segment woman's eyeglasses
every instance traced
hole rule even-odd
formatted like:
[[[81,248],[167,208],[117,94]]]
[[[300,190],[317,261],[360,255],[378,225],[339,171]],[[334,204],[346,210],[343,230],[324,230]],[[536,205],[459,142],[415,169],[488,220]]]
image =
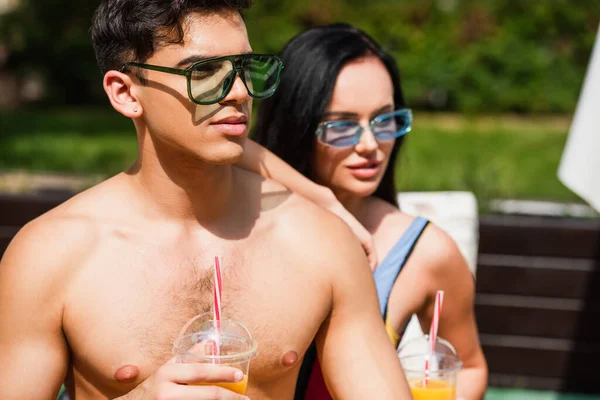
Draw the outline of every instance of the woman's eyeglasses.
[[[121,72],[125,72],[128,67],[134,67],[185,76],[187,81],[188,96],[192,102],[202,105],[216,104],[226,97],[232,87],[237,75],[239,75],[249,94],[254,98],[263,99],[273,95],[279,83],[280,73],[283,68],[283,63],[277,56],[260,54],[242,54],[213,58],[197,62],[185,69],[179,69],[133,62],[127,62],[121,67]]]
[[[365,128],[358,121],[348,120],[338,120],[334,121],[326,121],[319,124],[316,133],[318,140],[327,145],[334,147],[353,147],[358,143]],[[402,136],[411,130],[412,120],[412,110],[405,108],[391,112],[378,115],[369,122],[369,128],[378,141],[387,141],[395,139]]]

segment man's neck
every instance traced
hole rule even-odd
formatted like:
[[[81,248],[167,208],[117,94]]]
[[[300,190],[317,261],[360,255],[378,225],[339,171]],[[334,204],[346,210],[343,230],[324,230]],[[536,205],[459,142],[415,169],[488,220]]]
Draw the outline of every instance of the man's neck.
[[[143,197],[158,214],[165,217],[182,220],[194,220],[203,224],[210,224],[231,213],[233,206],[234,175],[232,165],[214,165],[203,162],[192,155],[165,145],[155,145],[148,137],[141,146],[137,162],[128,172],[134,178],[135,184],[139,187]]]

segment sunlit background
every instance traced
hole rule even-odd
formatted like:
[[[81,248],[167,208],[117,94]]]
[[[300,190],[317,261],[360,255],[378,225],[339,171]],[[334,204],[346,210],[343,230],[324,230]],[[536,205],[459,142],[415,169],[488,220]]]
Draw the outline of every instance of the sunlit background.
[[[521,2],[510,0],[478,1],[454,0],[330,0],[326,1],[258,0],[245,15],[252,45],[257,52],[277,52],[294,35],[311,26],[341,21],[353,23],[368,32],[396,57],[401,70],[406,98],[415,113],[414,129],[410,134],[399,164],[398,185],[403,190],[468,190],[475,193],[483,206],[492,198],[517,198],[577,201],[577,197],[560,184],[555,173],[584,77],[600,15],[599,0],[550,0]],[[5,171],[50,171],[64,173],[109,175],[123,169],[134,156],[136,143],[132,124],[109,109],[93,54],[88,30],[92,12],[99,1],[79,0],[0,0],[0,115],[3,121],[0,141],[0,168]]]
[[[277,53],[292,36],[310,27],[335,22],[350,22],[369,33],[397,58],[406,100],[414,112],[414,127],[407,137],[397,166],[397,183],[401,192],[428,191],[466,191],[474,194],[481,214],[497,212],[492,205],[499,200],[540,200],[552,203],[583,203],[557,179],[557,171],[586,72],[600,21],[600,0],[255,0],[253,7],[244,14],[254,51]],[[95,61],[89,33],[91,15],[99,2],[88,0],[0,0],[0,193],[64,190],[76,192],[127,167],[135,159],[137,142],[132,122],[111,109],[101,86],[102,78]],[[552,271],[573,272],[568,268],[575,264],[583,277],[580,311],[587,313],[585,321],[597,321],[598,296],[592,294],[586,280],[598,283],[600,232],[595,226],[577,226],[583,236],[571,235],[571,231],[553,224],[557,237],[571,238],[586,249],[581,255],[562,250],[540,230],[518,230],[512,248],[525,241],[531,250],[534,240],[548,240],[532,258],[505,265],[514,270],[526,264],[532,274],[547,267],[547,274],[533,280],[546,288],[530,290],[538,297],[530,304],[541,304],[538,298],[551,297],[548,280]],[[498,266],[497,259],[484,267],[478,281],[478,317],[496,324],[489,296],[479,294],[481,288],[497,294],[494,275],[484,275]],[[503,380],[500,373],[492,383],[507,387],[552,387],[548,381],[572,377],[574,370],[560,371],[561,365],[593,365],[571,358],[558,367],[560,377]],[[575,395],[533,391],[513,393],[491,390],[486,399],[576,399]],[[548,347],[564,349],[565,357],[572,355],[591,325],[579,323],[580,330]],[[483,229],[484,250],[495,254],[494,242],[500,225],[490,219],[492,228]],[[540,257],[571,257],[578,261],[561,263]],[[555,358],[532,360],[535,356],[523,359],[549,365]],[[553,275],[555,288],[560,289],[562,278]],[[523,295],[530,287],[525,285],[513,294]],[[552,312],[548,302],[537,308]],[[569,386],[568,392],[578,392],[576,383]],[[508,365],[520,366],[518,357]],[[583,321],[581,314],[573,314],[576,321]],[[544,321],[551,324],[554,314]]]

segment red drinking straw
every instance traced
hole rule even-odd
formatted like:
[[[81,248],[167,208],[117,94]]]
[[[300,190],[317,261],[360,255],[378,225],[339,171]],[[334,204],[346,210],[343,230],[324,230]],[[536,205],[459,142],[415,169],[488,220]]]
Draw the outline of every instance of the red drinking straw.
[[[217,332],[216,338],[213,342],[213,356],[220,356],[220,332],[221,310],[221,296],[222,290],[221,267],[221,256],[215,256],[214,261],[214,282],[213,299],[214,321]],[[213,363],[218,364],[218,358],[213,358]]]
[[[434,311],[429,333],[429,351],[427,357],[425,361],[425,368],[424,385],[427,386],[429,376],[429,372],[430,362],[432,356],[435,351],[435,342],[436,344],[440,316],[442,309],[444,293],[441,289],[436,294],[435,302],[434,307]]]

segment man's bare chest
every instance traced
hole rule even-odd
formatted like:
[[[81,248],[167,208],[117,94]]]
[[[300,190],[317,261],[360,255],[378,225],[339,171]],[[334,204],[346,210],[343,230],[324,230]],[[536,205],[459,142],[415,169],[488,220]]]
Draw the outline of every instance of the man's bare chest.
[[[145,379],[172,356],[172,345],[184,324],[194,316],[211,310],[213,283],[211,256],[164,257],[157,254],[153,257],[133,252],[122,252],[116,257],[92,257],[78,275],[69,292],[69,300],[65,313],[65,334],[69,344],[76,386],[77,379],[86,381],[107,394],[116,395],[126,392]],[[246,251],[223,255],[223,315],[243,321],[259,345],[259,355],[251,364],[251,384],[259,386],[295,369],[298,365],[284,365],[282,360],[292,352],[302,357],[327,313],[327,291],[319,291],[315,277],[306,274],[281,254]],[[125,366],[136,366],[139,370],[138,376],[125,382],[119,380],[118,372]]]

